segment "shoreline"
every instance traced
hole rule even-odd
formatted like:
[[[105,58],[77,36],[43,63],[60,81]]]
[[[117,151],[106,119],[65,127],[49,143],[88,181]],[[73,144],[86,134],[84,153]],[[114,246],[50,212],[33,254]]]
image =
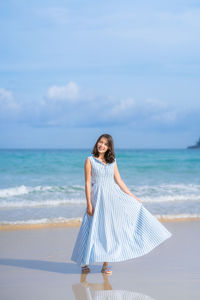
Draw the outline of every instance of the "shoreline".
[[[55,228],[74,227],[80,227],[82,222],[81,220],[70,220],[72,221],[60,222],[45,223],[29,224],[10,224],[0,225],[0,231],[4,231],[23,230],[33,230],[47,228]],[[167,223],[185,222],[196,221],[200,221],[200,216],[188,217],[189,216],[183,217],[175,217],[171,216],[171,218],[169,217],[162,216],[160,217],[156,217],[160,222]]]

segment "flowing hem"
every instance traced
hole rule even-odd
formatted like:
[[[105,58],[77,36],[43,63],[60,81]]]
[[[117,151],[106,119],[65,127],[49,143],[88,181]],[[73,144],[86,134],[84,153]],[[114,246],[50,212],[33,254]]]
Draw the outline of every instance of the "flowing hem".
[[[165,241],[171,237],[172,235],[172,233],[169,233],[168,236],[161,240],[155,245],[152,244],[152,246],[147,248],[146,249],[142,251],[138,254],[134,256],[120,258],[116,259],[105,257],[105,259],[98,260],[98,259],[91,262],[89,261],[79,262],[71,257],[71,261],[72,261],[81,266],[82,265],[89,265],[100,262],[120,262],[128,260],[131,260],[135,258],[143,256],[147,254],[160,245]]]

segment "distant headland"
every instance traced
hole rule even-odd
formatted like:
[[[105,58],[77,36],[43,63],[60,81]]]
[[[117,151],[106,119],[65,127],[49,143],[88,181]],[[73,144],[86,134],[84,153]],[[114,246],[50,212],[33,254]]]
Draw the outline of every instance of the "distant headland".
[[[200,137],[198,141],[197,141],[195,145],[189,146],[188,145],[187,149],[200,149]]]

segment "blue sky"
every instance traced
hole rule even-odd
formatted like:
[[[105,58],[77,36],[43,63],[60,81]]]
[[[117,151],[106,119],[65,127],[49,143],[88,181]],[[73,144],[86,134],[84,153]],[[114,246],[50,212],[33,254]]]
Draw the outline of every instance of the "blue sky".
[[[76,1],[47,0],[43,1],[8,0],[0,2],[0,136],[0,148],[91,148],[99,135],[103,133],[112,134],[117,148],[181,148],[194,143],[200,135],[200,41],[199,37],[200,27],[200,5],[199,1],[143,1]]]

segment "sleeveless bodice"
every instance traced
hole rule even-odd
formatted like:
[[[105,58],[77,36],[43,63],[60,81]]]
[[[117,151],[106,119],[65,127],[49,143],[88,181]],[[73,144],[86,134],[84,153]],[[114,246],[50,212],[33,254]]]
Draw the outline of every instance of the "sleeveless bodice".
[[[90,162],[91,160],[92,169],[91,180],[92,186],[96,184],[104,184],[108,185],[112,183],[113,185],[114,181],[114,167],[116,160],[116,158],[114,162],[105,164],[98,159],[93,156],[89,156]]]

